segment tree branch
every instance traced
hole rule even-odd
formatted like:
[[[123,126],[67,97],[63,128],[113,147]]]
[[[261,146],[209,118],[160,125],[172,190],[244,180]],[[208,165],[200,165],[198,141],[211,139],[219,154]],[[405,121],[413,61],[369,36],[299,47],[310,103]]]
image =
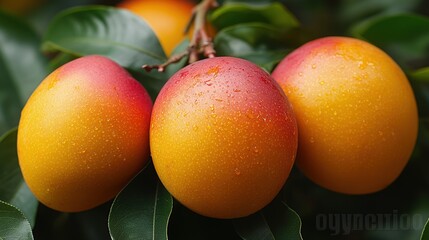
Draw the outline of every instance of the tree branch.
[[[193,9],[193,13],[185,29],[185,33],[187,33],[192,25],[194,25],[194,31],[189,45],[186,51],[175,55],[171,56],[166,62],[159,65],[143,65],[142,68],[149,71],[156,69],[160,72],[166,71],[164,69],[171,64],[175,63],[179,61],[183,58],[189,56],[188,62],[192,63],[198,60],[201,53],[206,57],[211,58],[215,57],[216,53],[213,44],[212,40],[207,33],[206,28],[206,22],[207,14],[209,10],[218,6],[217,0],[204,0]]]

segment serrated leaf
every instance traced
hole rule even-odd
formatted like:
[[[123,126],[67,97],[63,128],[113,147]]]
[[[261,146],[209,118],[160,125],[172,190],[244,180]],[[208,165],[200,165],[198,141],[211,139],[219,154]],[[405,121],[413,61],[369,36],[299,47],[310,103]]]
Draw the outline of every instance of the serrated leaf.
[[[411,75],[413,78],[414,79],[422,82],[429,83],[429,67],[425,67],[417,70],[411,73]]]
[[[17,130],[13,129],[1,137],[0,138],[0,199],[17,207],[22,211],[32,226],[34,226],[38,204],[37,200],[31,192],[25,182],[22,176],[18,161],[16,145],[17,139]]]
[[[43,47],[45,51],[58,51],[77,56],[96,54],[107,56],[117,62],[122,66],[136,71],[140,71],[143,64],[159,64],[165,61],[166,57],[158,40],[153,31],[144,20],[128,11],[112,7],[102,6],[86,6],[69,9],[59,14],[50,24],[44,39]]]
[[[275,3],[259,5],[242,3],[228,3],[217,9],[210,15],[210,21],[217,30],[238,24],[260,22],[272,26],[283,31],[286,31],[299,25],[297,20],[280,2],[275,2]]]
[[[0,239],[4,239],[6,240],[11,239],[30,240],[34,239],[32,233],[31,227],[29,223],[20,210],[15,207],[14,206],[0,200]]]
[[[292,240],[302,240],[301,231],[301,220],[297,213],[287,206],[287,204],[277,199],[261,211],[244,218],[235,219],[233,223],[237,233],[238,233],[243,240],[256,240],[260,239],[273,240],[281,240],[285,239]]]
[[[394,15],[377,17],[359,24],[353,28],[352,32],[354,36],[364,39],[384,49],[403,65],[410,61],[413,61],[425,58],[429,52],[429,18],[427,17],[414,14],[398,14]]]
[[[141,173],[120,192],[113,202],[109,216],[109,229],[112,239],[120,239],[159,240],[168,239],[167,234],[168,223],[173,207],[173,200],[171,196],[158,179],[151,163]]]
[[[28,98],[47,73],[46,71],[47,61],[41,53],[39,49],[41,41],[33,29],[28,24],[17,18],[0,11],[0,135],[9,129],[18,125],[21,110]]]
[[[429,240],[429,219],[428,219],[424,227],[421,235],[420,240]]]
[[[286,35],[281,31],[266,24],[258,23],[248,23],[246,24],[241,24],[226,28],[220,31],[216,36],[214,42],[217,54],[221,56],[224,55],[242,58],[253,62],[264,68],[270,73],[271,69],[291,51],[286,48]]]

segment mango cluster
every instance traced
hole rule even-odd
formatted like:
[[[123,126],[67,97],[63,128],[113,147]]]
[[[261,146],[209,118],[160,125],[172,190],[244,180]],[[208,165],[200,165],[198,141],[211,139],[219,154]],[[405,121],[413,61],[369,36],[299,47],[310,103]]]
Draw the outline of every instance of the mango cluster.
[[[233,57],[219,57],[202,60],[184,67],[171,77],[161,90],[153,105],[147,91],[121,67],[110,59],[100,56],[86,56],[67,63],[50,74],[33,93],[23,110],[18,131],[18,149],[19,161],[24,178],[32,192],[44,205],[60,211],[75,212],[93,208],[113,198],[147,163],[150,154],[159,178],[174,198],[190,209],[202,215],[217,218],[236,218],[250,215],[270,203],[283,187],[296,160],[299,169],[316,184],[336,192],[350,194],[367,194],[384,189],[400,175],[411,155],[417,135],[417,107],[410,84],[399,66],[383,51],[364,41],[342,37],[329,37],[311,41],[297,49],[280,62],[271,75],[249,61]]]

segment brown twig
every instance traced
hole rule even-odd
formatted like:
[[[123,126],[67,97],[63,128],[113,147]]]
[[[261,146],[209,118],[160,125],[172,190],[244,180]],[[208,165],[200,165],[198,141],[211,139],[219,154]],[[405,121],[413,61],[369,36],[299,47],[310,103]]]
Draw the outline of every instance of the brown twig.
[[[215,57],[216,52],[215,51],[212,40],[208,35],[206,29],[206,21],[207,13],[210,9],[218,6],[216,0],[204,0],[193,9],[193,13],[190,20],[185,29],[185,33],[187,33],[192,25],[194,25],[194,31],[189,45],[187,49],[183,52],[176,55],[171,56],[166,62],[159,65],[143,65],[142,68],[148,71],[155,69],[162,73],[168,65],[175,63],[188,56],[189,57],[188,62],[192,63],[198,60],[201,53],[206,57],[211,58]]]

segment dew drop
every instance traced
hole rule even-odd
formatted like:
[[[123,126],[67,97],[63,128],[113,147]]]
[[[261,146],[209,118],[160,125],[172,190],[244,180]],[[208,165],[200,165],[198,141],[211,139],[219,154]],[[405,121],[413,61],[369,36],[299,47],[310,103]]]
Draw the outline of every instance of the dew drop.
[[[239,176],[241,173],[239,169],[237,168],[236,167],[234,171],[237,176]]]
[[[314,137],[310,137],[310,143],[314,143],[315,142]]]
[[[259,153],[259,149],[255,146],[253,149],[253,150],[255,153]]]
[[[312,69],[316,69],[316,64],[312,64],[311,68],[312,66]]]

